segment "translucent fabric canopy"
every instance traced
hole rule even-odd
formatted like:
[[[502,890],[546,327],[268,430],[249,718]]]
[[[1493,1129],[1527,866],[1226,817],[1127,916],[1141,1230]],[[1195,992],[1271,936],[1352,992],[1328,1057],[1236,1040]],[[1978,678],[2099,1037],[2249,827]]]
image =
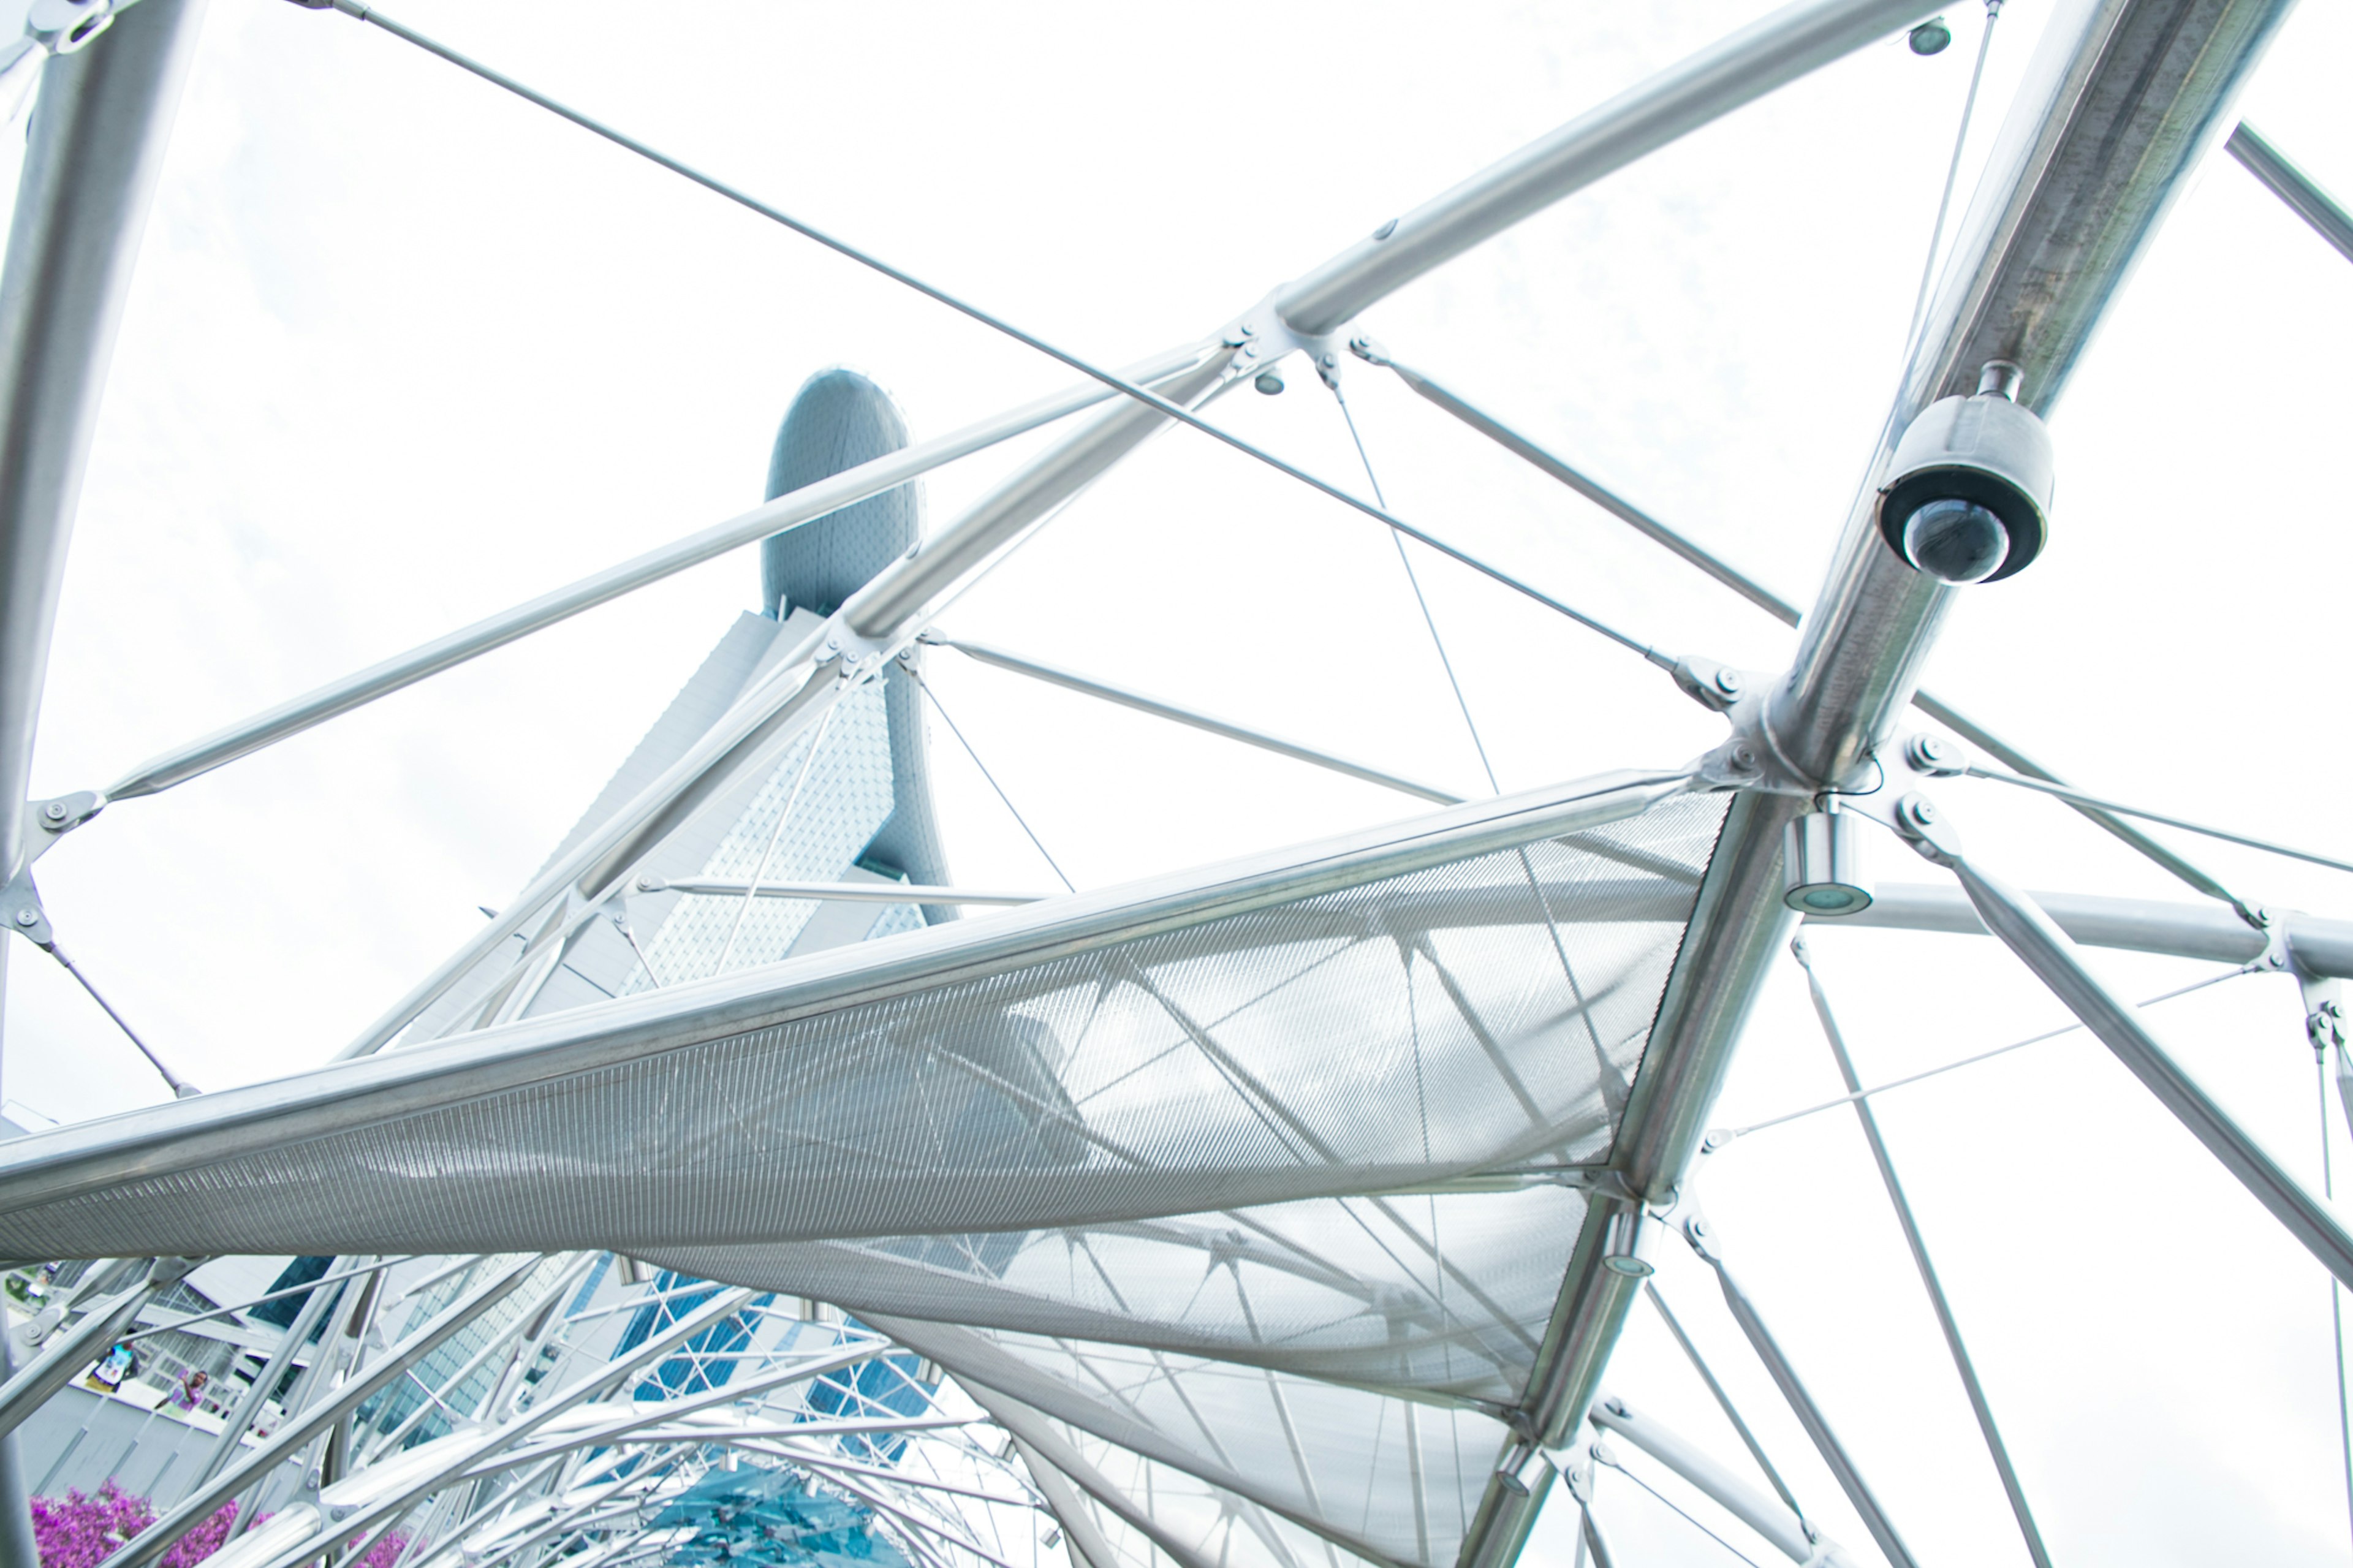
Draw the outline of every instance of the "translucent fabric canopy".
[[[1095,1552],[1136,1533],[1183,1561],[1296,1565],[1332,1553],[1434,1568],[1453,1559],[1509,1432],[1499,1413],[1522,1400],[1587,1210],[1576,1184],[1609,1149],[1725,805],[1678,775],[1618,775],[1474,805],[1181,877],[860,943],[19,1141],[0,1152],[0,1250],[44,1256],[132,1251],[333,1255],[613,1248],[696,1277],[841,1306],[954,1375],[1079,1509],[1101,1510]]]
[[[1127,1498],[1149,1497],[1154,1521],[1211,1560],[1221,1554],[1218,1535],[1228,1516],[1245,1511],[1290,1522],[1314,1540],[1381,1563],[1436,1563],[1452,1560],[1507,1432],[1484,1415],[1272,1373],[1115,1346],[981,1332],[884,1319],[876,1324],[947,1367],[1016,1436],[1047,1435],[1046,1449],[1064,1448]],[[1298,1548],[1261,1534],[1261,1560],[1295,1562]]]
[[[1308,1376],[1503,1403],[1520,1395],[1587,1206],[1580,1193],[1549,1184],[1514,1191],[1318,1199],[1198,1215],[1035,1231],[659,1251],[652,1259],[684,1272],[826,1300],[862,1314],[887,1312],[990,1328],[1095,1340],[1230,1360]]]
[[[0,1155],[0,1247],[24,1257],[150,1252],[456,1252],[589,1246],[639,1252],[989,1232],[986,1243],[869,1247],[875,1267],[972,1276],[974,1290],[1181,1324],[1171,1286],[1153,1281],[1125,1308],[1093,1288],[1050,1291],[1018,1234],[1414,1188],[1498,1168],[1571,1166],[1606,1152],[1723,809],[1719,799],[1682,795],[1680,780],[1619,776],[1448,811],[1296,852],[905,935],[28,1138]],[[1287,1333],[1332,1321],[1303,1279],[1283,1316]],[[1376,1298],[1405,1282],[1330,1263]],[[1355,1230],[1359,1211],[1335,1205],[1316,1230]]]

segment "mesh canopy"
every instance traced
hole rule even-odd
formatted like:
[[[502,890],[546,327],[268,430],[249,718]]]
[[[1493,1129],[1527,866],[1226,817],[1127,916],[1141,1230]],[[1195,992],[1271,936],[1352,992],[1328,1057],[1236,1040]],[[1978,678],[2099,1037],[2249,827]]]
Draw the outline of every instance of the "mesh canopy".
[[[1271,1373],[1124,1347],[951,1329],[883,1318],[876,1325],[936,1360],[994,1411],[995,1396],[1009,1397],[1051,1425],[1047,1430],[1129,1498],[1148,1498],[1154,1521],[1204,1542],[1235,1499],[1375,1562],[1436,1563],[1451,1559],[1508,1432],[1487,1415]]]
[[[1095,1225],[1413,1187],[1492,1166],[1589,1160],[1606,1152],[1690,906],[1688,880],[1629,870],[1629,854],[1697,869],[1722,819],[1719,798],[1682,795],[1623,821],[1656,795],[1615,782],[1481,805],[1133,893],[1102,895],[928,931],[24,1140],[0,1156],[0,1247],[24,1257],[128,1253],[473,1251],[605,1246],[633,1254],[688,1247]]]
[[[1519,1397],[1586,1211],[1580,1193],[1546,1185],[1521,1191],[1314,1200],[1199,1215],[1038,1231],[693,1250],[661,1249],[653,1259],[685,1272],[829,1301],[854,1311],[1112,1342],[1240,1362],[1315,1377],[1507,1403]]]

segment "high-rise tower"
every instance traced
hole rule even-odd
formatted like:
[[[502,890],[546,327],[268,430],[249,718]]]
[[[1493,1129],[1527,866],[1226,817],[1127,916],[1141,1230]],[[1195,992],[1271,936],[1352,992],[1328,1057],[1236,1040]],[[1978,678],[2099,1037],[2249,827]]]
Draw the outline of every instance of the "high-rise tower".
[[[583,930],[558,969],[521,1013],[535,1016],[917,928],[955,915],[950,908],[687,893],[662,885],[671,879],[943,884],[947,876],[929,795],[919,689],[907,671],[897,668],[847,697],[765,775],[712,802],[651,855],[624,906]],[[623,805],[679,758],[742,693],[858,588],[915,545],[922,536],[921,488],[912,483],[770,537],[761,547],[761,610],[739,616],[554,852],[559,855]],[[838,367],[813,374],[796,395],[772,448],[765,493],[772,499],[903,447],[909,438],[904,416],[880,386],[854,372]],[[420,1019],[410,1038],[427,1038],[481,1026],[507,963],[485,963]]]

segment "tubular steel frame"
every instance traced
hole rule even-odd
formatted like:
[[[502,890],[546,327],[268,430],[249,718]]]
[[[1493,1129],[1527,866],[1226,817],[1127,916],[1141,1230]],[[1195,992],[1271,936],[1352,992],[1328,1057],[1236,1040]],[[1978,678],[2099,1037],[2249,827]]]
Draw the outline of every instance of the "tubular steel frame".
[[[437,998],[512,938],[524,956],[480,1011],[516,1017],[648,853],[706,804],[770,768],[848,693],[877,679],[918,641],[1441,805],[1460,798],[1433,786],[1111,684],[929,632],[942,607],[1040,528],[1055,511],[1170,423],[1187,424],[1666,666],[1676,661],[1207,422],[1198,410],[1287,353],[1322,353],[1378,300],[1593,181],[1796,79],[1927,16],[1925,0],[1806,0],[1757,21],[1382,226],[1201,341],[1118,374],[1075,356],[348,0],[332,8],[384,28],[1079,370],[1088,384],[843,473],[322,688],[150,762],[100,792],[30,802],[26,783],[66,542],[124,288],[199,15],[200,0],[79,0],[109,35],[48,47],[0,304],[0,866],[4,909],[38,942],[47,924],[28,874],[45,849],[114,803],[178,784],[677,571],[909,482],[925,471],[1095,407],[797,644],[676,764],[541,878],[343,1054],[362,1058],[392,1043]],[[2186,175],[2218,141],[2338,249],[2353,254],[2343,209],[2250,128],[2228,126],[2228,106],[2288,10],[2286,0],[2062,0],[1959,233],[1827,581],[1802,617],[1792,605],[1571,466],[1359,336],[1351,346],[1417,392],[1799,631],[1799,650],[1763,705],[1762,734],[1802,789],[1744,789],[1733,803],[1522,1403],[1505,1414],[1519,1437],[1507,1447],[1459,1561],[1503,1568],[1589,1415],[1660,1458],[1802,1561],[1811,1529],[1621,1403],[1592,1411],[1641,1274],[1622,1268],[1626,1237],[1677,1204],[1701,1131],[1775,951],[1796,918],[1780,902],[1782,827],[1889,749],[1908,702],[1940,720],[2231,910],[2039,894],[2032,901],[1973,868],[1939,830],[1898,822],[1963,889],[1890,888],[1857,923],[1941,931],[1991,929],[2343,1278],[2353,1280],[2353,1243],[2172,1065],[2128,1009],[2074,963],[2068,939],[2353,978],[2353,923],[2257,912],[2174,852],[2075,794],[1915,684],[1955,590],[1912,572],[1878,538],[1874,491],[1897,437],[1923,406],[1975,384],[1978,365],[2002,359],[2022,371],[2025,404],[2046,414]],[[681,1425],[697,1414],[883,1353],[889,1342],[860,1340],[830,1356],[586,1426],[558,1426],[713,1326],[757,1310],[749,1290],[727,1289],[626,1355],[575,1367],[586,1329],[555,1313],[586,1257],[572,1260],[443,1392],[496,1365],[471,1434],[397,1447],[430,1405],[353,1462],[349,1415],[497,1306],[543,1267],[536,1257],[501,1268],[372,1357],[358,1347],[378,1311],[383,1261],[335,1277],[365,1282],[313,1291],[264,1373],[273,1382],[333,1300],[345,1332],[314,1352],[285,1426],[240,1458],[237,1439],[260,1411],[242,1404],[190,1490],[153,1529],[121,1548],[107,1568],[138,1568],[286,1462],[307,1468],[311,1523],[249,1552],[239,1568],[287,1568],[354,1538],[456,1510],[451,1487],[478,1482],[470,1512],[417,1568],[484,1538],[491,1564],[542,1552],[706,1469],[729,1443],[827,1474],[888,1516],[908,1545],[1005,1566],[932,1492],[1052,1510],[1086,1568],[1115,1568],[1082,1492],[1187,1568],[1200,1558],[1063,1441],[1040,1415],[973,1371],[961,1330],[881,1321],[951,1371],[961,1370],[1037,1483],[1017,1496],[829,1458],[781,1437],[934,1428],[898,1415],[832,1426]],[[0,1432],[12,1427],[195,1259],[149,1259],[0,1384]],[[1694,1218],[1736,1313],[1888,1556],[1909,1553]],[[1867,1108],[1856,1103],[2036,1560],[2044,1561],[2019,1487]],[[728,886],[755,895],[804,899],[907,899],[884,885],[761,882]],[[586,1452],[619,1447],[668,1455],[661,1463],[586,1489]],[[80,1145],[33,1186],[100,1180],[106,1139]],[[554,1347],[572,1377],[550,1395],[524,1401],[523,1370]],[[1597,1560],[1610,1560],[1591,1510],[1590,1461],[1568,1471]],[[1685,786],[1682,778],[1620,779],[1627,810]],[[1485,826],[1481,807],[1456,807],[1440,837],[1474,843]],[[923,889],[940,902],[1018,903],[1030,895]],[[1385,1562],[1366,1543],[1296,1515],[1292,1522]],[[406,1463],[399,1486],[353,1492],[377,1468]],[[626,1533],[598,1550],[620,1562],[634,1551]]]

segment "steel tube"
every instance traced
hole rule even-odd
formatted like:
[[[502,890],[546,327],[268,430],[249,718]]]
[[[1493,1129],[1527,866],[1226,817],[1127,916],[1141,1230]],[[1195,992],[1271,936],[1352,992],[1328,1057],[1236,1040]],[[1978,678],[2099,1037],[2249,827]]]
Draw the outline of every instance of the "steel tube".
[[[1071,1480],[1035,1448],[1017,1436],[1010,1438],[1035,1487],[1067,1538],[1069,1553],[1077,1560],[1080,1568],[1121,1568],[1122,1562],[1109,1543]],[[1186,1568],[1197,1568],[1193,1561],[1173,1558]]]
[[[1150,405],[1127,399],[1097,416],[985,495],[905,559],[887,569],[847,600],[841,612],[849,627],[864,637],[883,638],[898,633],[934,599],[1084,489],[1171,421]],[[1152,390],[1174,404],[1189,407],[1219,385],[1235,352],[1222,347],[1194,366],[1160,381]]]
[[[758,508],[474,623],[148,761],[102,793],[109,802],[157,793],[605,603],[742,547],[912,481],[930,471],[1119,395],[1100,384],[1083,384],[932,440],[913,445],[782,495]],[[1136,378],[1160,377],[1199,360],[1207,351],[1193,347],[1129,371]]]
[[[1802,617],[1796,606],[1577,469],[1563,458],[1429,377],[1393,360],[1383,350],[1372,350],[1373,363],[1387,364],[1419,395],[1610,513],[1788,626],[1796,627]],[[2179,854],[2104,808],[2071,795],[2065,797],[2073,809],[2200,891],[2240,909],[2240,900],[2216,880]],[[2063,781],[1929,691],[1915,689],[1911,704],[2029,778],[2060,785]]]
[[[202,16],[202,0],[150,0],[120,13],[107,31],[87,47],[47,61],[35,108],[0,287],[0,881],[13,876],[27,858],[22,817],[50,640],[74,517],[113,343],[170,128]]]
[[[1932,13],[1937,6],[1911,0],[1802,0],[1762,18],[1612,99],[1412,210],[1278,291],[1276,307],[1292,329],[1307,337],[1330,333],[1376,301],[1525,218],[1669,142]]]
[[[941,637],[937,642],[977,661],[1158,717],[1440,805],[1457,805],[1465,797],[1193,710],[1135,690],[966,640]]]
[[[610,888],[665,834],[678,826],[738,772],[779,752],[839,694],[838,663],[812,664],[825,637],[820,627],[792,649],[765,679],[737,700],[688,752],[616,814],[547,868],[480,931],[417,984],[336,1057],[339,1061],[371,1055],[388,1044],[474,966],[535,921],[541,922],[537,937],[525,946],[528,957],[537,959],[545,942],[560,940],[561,917],[576,910],[569,901],[551,921],[545,916],[551,900],[586,901]]]
[[[1881,540],[1876,526],[1877,485],[1896,438],[1919,411],[1950,390],[1973,390],[1978,366],[1999,357],[2024,366],[2026,403],[2045,414],[2058,399],[2084,343],[2288,7],[2288,0],[2069,0],[2050,23],[1992,156],[1848,520],[1827,584],[1801,626],[1799,656],[1768,700],[1767,729],[1783,761],[1801,774],[1836,784],[1865,772],[1865,758],[1889,737],[1954,591],[1914,573]],[[1664,1197],[1687,1168],[1740,1029],[1788,926],[1778,865],[1781,827],[1802,802],[1750,797],[1734,807],[1702,888],[1699,909],[1677,960],[1610,1159],[1638,1192]],[[1620,1325],[1593,1254],[1580,1246],[1526,1401],[1557,1441],[1581,1415]]]
[[[467,1294],[432,1322],[405,1337],[322,1402],[289,1418],[267,1441],[191,1492],[145,1531],[129,1540],[104,1561],[100,1568],[138,1568],[161,1557],[185,1533],[252,1482],[266,1476],[369,1398],[401,1377],[413,1363],[438,1348],[521,1285],[540,1262],[535,1258],[512,1266]]]
[[[218,1474],[238,1452],[245,1433],[285,1377],[286,1372],[338,1293],[333,1289],[321,1289],[306,1299],[259,1373],[229,1415],[191,1487],[200,1487]]]
[[[2028,895],[2073,942],[2082,944],[2242,964],[2256,961],[2267,950],[2264,934],[2217,906],[2035,890]],[[1871,908],[1836,921],[1846,925],[1984,935],[1989,929],[1966,893],[1957,887],[1926,884],[1879,883]],[[2353,921],[2326,919],[2289,910],[2270,910],[2274,928],[2283,931],[2299,967],[2319,977],[2353,978]]]
[[[1799,1518],[1773,1499],[1756,1490],[1702,1449],[1655,1419],[1640,1414],[1621,1399],[1607,1395],[1597,1401],[1589,1418],[1594,1426],[1621,1436],[1713,1500],[1794,1561],[1803,1564],[1813,1561],[1814,1548]]]
[[[1942,395],[1974,391],[1980,365],[2003,359],[2021,368],[2021,403],[2044,415],[2055,405],[2095,327],[2199,159],[2228,122],[2227,108],[2290,8],[2293,0],[2070,0],[2052,19],[1957,238],[1953,255],[1842,538],[1828,592],[1801,627],[1799,655],[1771,709],[1771,730],[1786,758],[1806,774],[1838,783],[1853,774],[1916,683],[1919,664],[1957,590],[1911,570],[1878,535],[1875,485],[1896,440],[1916,413]]]
[[[29,1511],[28,1493],[17,1435],[12,1431],[0,1437],[0,1568],[41,1568],[37,1542]],[[0,1379],[12,1378],[16,1371],[12,1334],[0,1328]]]
[[[2325,190],[2246,122],[2240,123],[2225,143],[2231,155],[2307,223],[2313,230],[2348,260],[2353,260],[2353,217]]]
[[[1541,1450],[1507,1449],[1483,1493],[1458,1560],[1461,1568],[1504,1568],[1515,1562],[1535,1527],[1559,1472]]]
[[[341,1052],[337,1060],[366,1056],[381,1049],[477,964],[534,921],[541,921],[508,984],[529,979],[531,966],[552,967],[564,945],[650,850],[734,784],[773,765],[802,731],[843,693],[843,661],[820,653],[829,639],[839,647],[842,626],[885,641],[903,637],[934,597],[1004,550],[1166,422],[1158,410],[1129,401],[1101,415],[998,486],[918,550],[884,569],[784,658],[759,687],[744,694],[699,742],[627,805],[543,872],[517,899]],[[1217,384],[1232,351],[1223,350],[1163,381],[1158,390],[1186,404]],[[831,667],[841,679],[823,679]]]
[[[1858,1097],[1852,1103],[1884,1188],[1887,1192],[2009,1502],[2036,1568],[2052,1568],[2050,1557],[1982,1386],[1869,1102]],[[1799,939],[1798,960],[1806,972],[1811,1001],[1846,1088],[1854,1095],[1862,1088],[1826,994]]]
[[[755,885],[746,878],[674,878],[640,879],[638,890],[651,892],[667,890],[700,896],[755,896],[765,898],[882,904],[950,904],[977,906],[1018,906],[1039,901],[1051,895],[1031,892],[991,891],[918,884],[761,881]]]
[[[2052,921],[2030,900],[1964,857],[1939,856],[1947,860],[1989,927],[2246,1188],[2339,1281],[2353,1289],[2353,1236],[2206,1092],[2141,1021],[2136,1009],[2111,993],[2084,967],[2073,946]]]
[[[154,1295],[182,1276],[192,1260],[182,1259],[174,1267],[152,1268],[142,1281],[96,1305],[69,1331],[57,1334],[28,1364],[0,1385],[0,1436],[10,1433],[108,1346]]]
[[[1715,1272],[1727,1306],[1823,1460],[1894,1568],[1918,1568],[1915,1560],[1773,1335],[1714,1247],[1703,1223],[1694,1219],[1689,1226],[1695,1247]]]
[[[792,982],[780,986],[776,973],[728,975],[623,999],[590,1011],[529,1019],[454,1041],[438,1042],[32,1135],[0,1146],[0,1222],[28,1205],[100,1190],[112,1183],[343,1131],[514,1085],[575,1074],[676,1045],[903,991],[947,976],[997,973],[1119,942],[1138,929],[1171,930],[1624,820],[1683,790],[1683,778],[1621,773],[1465,805],[1299,847],[1040,903],[991,920],[930,928],[894,943],[833,949],[797,962]]]
[[[254,1568],[293,1568],[332,1542],[368,1530],[380,1521],[407,1509],[414,1501],[459,1476],[486,1452],[515,1442],[647,1365],[666,1356],[715,1323],[734,1315],[754,1294],[749,1290],[731,1289],[632,1348],[630,1352],[564,1389],[543,1395],[531,1410],[486,1433],[480,1445],[441,1464],[396,1497],[368,1502],[310,1539],[283,1550]],[[100,1568],[132,1568],[132,1563],[110,1561]]]
[[[1795,627],[1801,616],[1799,608],[1571,465],[1564,458],[1420,372],[1386,356],[1381,361],[1419,395],[1644,535],[1783,623]]]

